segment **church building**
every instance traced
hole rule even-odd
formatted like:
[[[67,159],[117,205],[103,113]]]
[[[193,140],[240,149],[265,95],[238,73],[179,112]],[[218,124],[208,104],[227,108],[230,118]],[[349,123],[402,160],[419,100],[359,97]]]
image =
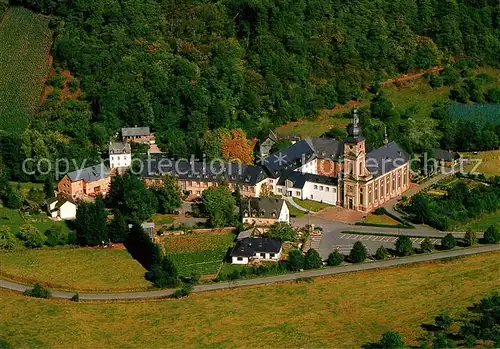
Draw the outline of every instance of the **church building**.
[[[348,127],[348,135],[346,139],[340,140],[329,138],[307,138],[265,158],[263,166],[268,175],[266,186],[276,195],[290,196],[304,200],[320,201],[358,211],[368,212],[380,206],[391,199],[401,196],[410,186],[410,172],[409,163],[410,157],[396,142],[389,142],[386,134],[383,147],[367,151],[365,139],[362,134],[358,116],[355,109],[353,121]]]

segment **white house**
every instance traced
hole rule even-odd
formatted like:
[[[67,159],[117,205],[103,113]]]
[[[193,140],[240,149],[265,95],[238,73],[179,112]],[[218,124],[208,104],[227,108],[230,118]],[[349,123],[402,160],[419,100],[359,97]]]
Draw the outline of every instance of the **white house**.
[[[127,168],[131,166],[132,157],[131,152],[131,147],[129,143],[117,142],[109,142],[109,158],[110,168]]]
[[[280,260],[282,252],[282,245],[280,241],[274,239],[257,237],[257,238],[250,237],[237,242],[230,254],[233,264],[245,265],[253,261],[257,261],[276,262]]]
[[[252,198],[242,198],[241,203],[241,211],[243,223],[259,226],[265,226],[274,224],[276,222],[285,222],[289,223],[289,211],[288,207],[283,199],[271,198]]]
[[[58,195],[57,197],[50,199],[47,203],[49,213],[52,219],[72,220],[76,218],[77,206],[75,202],[68,198],[62,195]]]
[[[338,179],[334,177],[321,176],[308,173],[302,173],[294,171],[285,171],[279,179],[276,188],[276,194],[280,195],[293,197],[303,200],[311,200],[326,203],[332,205],[337,205],[338,199]]]

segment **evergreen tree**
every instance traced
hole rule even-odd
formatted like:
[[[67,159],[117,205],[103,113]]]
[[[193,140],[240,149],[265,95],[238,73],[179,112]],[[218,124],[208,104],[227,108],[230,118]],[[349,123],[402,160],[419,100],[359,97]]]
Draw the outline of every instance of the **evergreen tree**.
[[[110,242],[118,243],[122,243],[126,240],[129,230],[127,222],[119,210],[115,210],[113,219],[109,223],[107,229]]]
[[[297,271],[303,269],[304,267],[304,257],[301,251],[296,249],[289,251],[287,262],[288,262],[288,269],[293,271]]]
[[[344,256],[337,251],[333,251],[335,252],[330,253],[327,260],[327,264],[330,266],[337,266],[341,264],[344,260]]]
[[[441,241],[441,246],[445,249],[453,249],[457,244],[455,237],[450,233],[448,233]]]
[[[353,246],[353,247],[350,252],[349,257],[350,261],[354,263],[360,263],[364,262],[367,256],[367,252],[366,248],[361,241],[356,241]]]
[[[407,236],[399,236],[397,240],[395,246],[396,244],[396,250],[400,256],[408,256],[414,253],[413,245],[409,237]]]
[[[322,267],[323,263],[323,262],[319,254],[316,250],[311,248],[306,253],[304,257],[304,269],[316,269]]]
[[[77,241],[80,246],[96,246],[109,242],[107,231],[106,219],[107,215],[102,197],[98,197],[93,203],[81,202],[78,206],[75,222],[75,227],[77,235]]]

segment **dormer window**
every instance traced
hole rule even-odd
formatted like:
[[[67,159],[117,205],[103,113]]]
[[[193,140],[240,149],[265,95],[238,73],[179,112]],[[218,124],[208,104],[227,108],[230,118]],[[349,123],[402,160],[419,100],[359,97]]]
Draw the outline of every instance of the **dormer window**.
[[[276,213],[277,212],[273,211],[272,216],[274,218],[276,218]]]
[[[265,211],[263,210],[262,209],[260,213],[261,217],[264,217],[265,215]]]
[[[248,217],[248,211],[245,210],[244,213],[244,217]]]

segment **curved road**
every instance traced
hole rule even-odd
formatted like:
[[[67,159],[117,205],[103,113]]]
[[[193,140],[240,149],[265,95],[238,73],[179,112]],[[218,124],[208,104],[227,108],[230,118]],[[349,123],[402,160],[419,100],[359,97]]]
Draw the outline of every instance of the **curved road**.
[[[354,265],[305,271],[291,274],[287,274],[263,278],[243,280],[232,282],[224,282],[207,285],[201,285],[195,286],[193,292],[201,292],[235,288],[236,287],[259,285],[281,282],[291,281],[303,278],[316,277],[384,268],[405,265],[454,257],[470,255],[487,252],[500,251],[500,245],[490,245],[481,247],[443,252],[431,254],[417,255],[411,257]],[[146,299],[168,297],[172,292],[172,290],[160,290],[156,291],[139,292],[121,293],[80,293],[80,299],[96,301],[103,300],[123,300]],[[31,287],[26,285],[0,280],[0,287],[21,292]],[[70,299],[76,292],[52,291],[52,297],[62,299]]]

